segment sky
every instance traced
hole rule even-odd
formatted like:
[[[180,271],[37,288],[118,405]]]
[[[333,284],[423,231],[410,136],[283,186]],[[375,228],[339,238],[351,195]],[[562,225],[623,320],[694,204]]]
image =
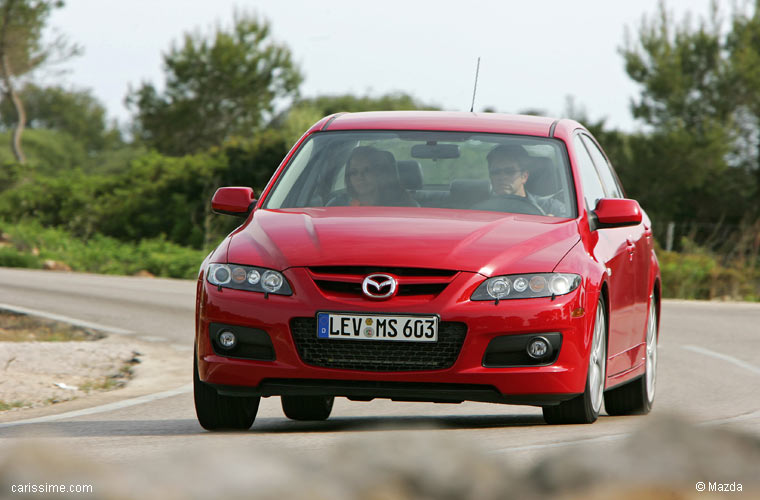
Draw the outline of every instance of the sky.
[[[52,14],[49,26],[83,48],[83,54],[62,64],[65,74],[47,74],[45,83],[90,90],[106,107],[110,118],[125,122],[131,117],[123,102],[130,86],[135,89],[144,80],[163,87],[162,55],[188,31],[211,34],[215,26],[230,26],[235,10],[259,14],[270,21],[273,39],[288,46],[305,79],[301,87],[301,96],[346,93],[377,96],[391,92],[407,92],[422,102],[450,110],[468,111],[471,106],[477,59],[481,57],[475,105],[475,111],[491,108],[504,113],[538,109],[550,116],[564,116],[569,95],[591,120],[605,119],[608,125],[631,132],[642,126],[631,117],[630,102],[638,93],[638,87],[627,77],[619,50],[624,44],[626,26],[634,36],[643,16],[654,16],[659,0],[616,1],[612,0],[472,0],[464,2],[417,0],[370,2],[351,0],[129,0],[67,0],[65,6]],[[666,0],[666,7],[680,20],[689,11],[693,20],[709,15],[710,0]],[[725,18],[731,2],[723,0],[718,2]]]

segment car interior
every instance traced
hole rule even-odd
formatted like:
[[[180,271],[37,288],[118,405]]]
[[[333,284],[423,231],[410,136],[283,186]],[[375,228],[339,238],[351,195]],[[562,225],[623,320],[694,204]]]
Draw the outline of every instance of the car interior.
[[[375,170],[384,185],[392,185],[407,192],[412,201],[403,205],[384,205],[454,209],[469,209],[492,196],[492,189],[487,166],[486,154],[499,143],[493,142],[480,142],[472,146],[465,142],[461,145],[431,140],[423,143],[397,139],[384,141],[348,140],[328,142],[314,148],[291,187],[294,192],[282,197],[284,201],[279,208],[348,206],[350,199],[346,185],[346,169],[350,154],[359,145],[373,147],[382,158],[382,169],[379,164]],[[568,189],[569,170],[559,147],[540,144],[534,139],[522,139],[521,145],[529,162],[527,169],[529,175],[524,189],[535,198],[542,199],[554,198],[566,207],[562,212],[550,215],[561,217],[574,217],[573,189]],[[539,213],[511,203],[507,208],[477,208],[487,210],[531,214]]]

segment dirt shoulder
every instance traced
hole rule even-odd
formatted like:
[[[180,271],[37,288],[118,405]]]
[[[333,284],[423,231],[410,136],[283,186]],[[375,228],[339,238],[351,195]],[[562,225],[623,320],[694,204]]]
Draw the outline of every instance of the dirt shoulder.
[[[191,354],[187,351],[165,343],[149,342],[133,336],[110,334],[29,316],[0,311],[0,420],[20,418],[22,412],[24,416],[54,404],[56,410],[98,403],[104,399],[113,399],[105,393],[127,397],[134,394],[163,390],[187,383],[190,377]]]

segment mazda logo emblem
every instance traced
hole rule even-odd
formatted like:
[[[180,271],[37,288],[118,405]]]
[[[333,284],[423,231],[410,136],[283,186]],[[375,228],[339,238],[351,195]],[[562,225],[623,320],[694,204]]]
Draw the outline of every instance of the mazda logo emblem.
[[[365,277],[362,283],[362,290],[365,295],[366,296],[372,299],[387,299],[393,297],[397,291],[397,280],[392,276],[385,274],[373,274]]]

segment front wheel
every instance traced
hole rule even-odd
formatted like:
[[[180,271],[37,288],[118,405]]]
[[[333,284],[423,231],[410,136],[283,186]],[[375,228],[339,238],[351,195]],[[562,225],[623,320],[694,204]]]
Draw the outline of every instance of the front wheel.
[[[606,311],[604,302],[601,297],[598,302],[593,329],[593,335],[589,358],[587,379],[584,393],[572,399],[555,406],[543,406],[543,415],[546,422],[550,424],[586,424],[595,422],[600,414],[603,398],[606,373],[606,361],[607,357],[606,340]]]
[[[605,393],[605,407],[608,415],[629,415],[636,414],[641,415],[649,413],[653,405],[655,394],[657,367],[657,359],[658,325],[655,299],[653,294],[650,298],[649,312],[647,323],[646,352],[646,370],[643,376]]]
[[[200,380],[196,358],[194,362],[194,399],[197,418],[201,426],[207,430],[245,430],[250,428],[255,419],[260,401],[260,397],[236,397],[219,395],[214,388]]]

